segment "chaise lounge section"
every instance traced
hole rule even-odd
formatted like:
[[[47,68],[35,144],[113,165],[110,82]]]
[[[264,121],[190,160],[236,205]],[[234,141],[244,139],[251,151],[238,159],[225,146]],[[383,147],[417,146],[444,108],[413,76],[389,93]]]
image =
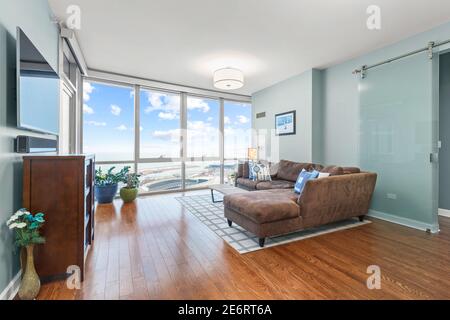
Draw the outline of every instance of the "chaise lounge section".
[[[264,246],[265,238],[289,233],[359,216],[361,221],[368,212],[377,177],[376,173],[362,172],[357,168],[328,167],[321,170],[332,171],[329,177],[311,180],[307,182],[301,196],[294,192],[293,187],[277,189],[261,190],[257,189],[259,182],[255,186],[255,192],[241,193],[230,195],[224,197],[224,213],[230,226],[233,222],[258,236],[260,247]],[[296,168],[306,165],[310,168],[319,168],[320,165],[300,164]],[[282,174],[282,178],[287,178]]]

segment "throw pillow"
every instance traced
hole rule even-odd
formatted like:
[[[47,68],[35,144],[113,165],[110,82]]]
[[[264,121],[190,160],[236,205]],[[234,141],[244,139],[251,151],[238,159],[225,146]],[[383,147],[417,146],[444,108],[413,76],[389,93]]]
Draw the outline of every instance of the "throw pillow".
[[[330,176],[330,173],[320,172],[318,176],[318,179],[328,177]]]
[[[249,167],[248,173],[249,171],[248,176],[248,178],[251,180],[255,180],[256,178],[255,172],[254,170],[254,166],[257,164],[252,161],[249,161],[248,164],[248,169]]]
[[[272,181],[272,179],[270,173],[269,167],[261,164],[259,164],[258,167],[259,167],[259,171],[257,175],[257,180],[262,181]]]
[[[297,179],[294,189],[295,193],[301,194],[307,182],[307,181],[318,178],[319,172],[315,170],[311,172],[309,172],[304,169],[302,169]]]

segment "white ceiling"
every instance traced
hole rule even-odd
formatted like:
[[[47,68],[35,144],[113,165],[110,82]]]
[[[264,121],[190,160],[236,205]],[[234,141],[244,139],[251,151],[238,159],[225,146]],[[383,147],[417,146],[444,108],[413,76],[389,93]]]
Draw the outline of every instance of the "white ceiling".
[[[343,61],[434,27],[450,20],[450,1],[446,0],[231,0],[224,1],[213,0],[49,0],[51,7],[59,19],[66,20],[66,8],[73,3],[81,7],[81,28],[76,33],[89,68],[208,89],[212,89],[212,74],[215,69],[228,66],[239,68],[244,71],[246,83],[244,87],[233,92],[243,94],[251,94],[259,90],[311,68],[322,68]],[[382,29],[378,31],[369,31],[366,26],[366,8],[373,3],[381,7]]]

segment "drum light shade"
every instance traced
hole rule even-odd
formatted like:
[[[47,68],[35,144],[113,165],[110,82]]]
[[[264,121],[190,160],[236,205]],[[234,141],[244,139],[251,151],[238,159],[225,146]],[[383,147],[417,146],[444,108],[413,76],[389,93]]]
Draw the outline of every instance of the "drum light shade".
[[[243,72],[239,70],[234,68],[223,68],[215,71],[214,74],[214,87],[224,90],[234,90],[243,87],[244,83],[244,77]]]
[[[253,161],[258,160],[258,149],[256,148],[248,148],[248,159]]]

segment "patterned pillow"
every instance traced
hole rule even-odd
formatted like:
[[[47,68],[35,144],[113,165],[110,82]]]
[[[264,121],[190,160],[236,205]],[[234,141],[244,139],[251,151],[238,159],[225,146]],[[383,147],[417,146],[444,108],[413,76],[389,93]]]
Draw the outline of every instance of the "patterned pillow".
[[[249,171],[248,176],[248,178],[251,180],[256,180],[257,175],[256,174],[254,170],[255,165],[258,165],[252,161],[249,161],[248,164],[248,170],[249,168],[248,173]]]
[[[259,164],[258,167],[259,167],[259,171],[257,174],[257,180],[260,181],[272,181],[272,180],[269,167],[261,164]]]
[[[319,172],[315,170],[311,172],[309,172],[304,169],[302,169],[297,179],[294,189],[295,193],[300,194],[301,194],[307,182],[307,181],[318,178]]]

